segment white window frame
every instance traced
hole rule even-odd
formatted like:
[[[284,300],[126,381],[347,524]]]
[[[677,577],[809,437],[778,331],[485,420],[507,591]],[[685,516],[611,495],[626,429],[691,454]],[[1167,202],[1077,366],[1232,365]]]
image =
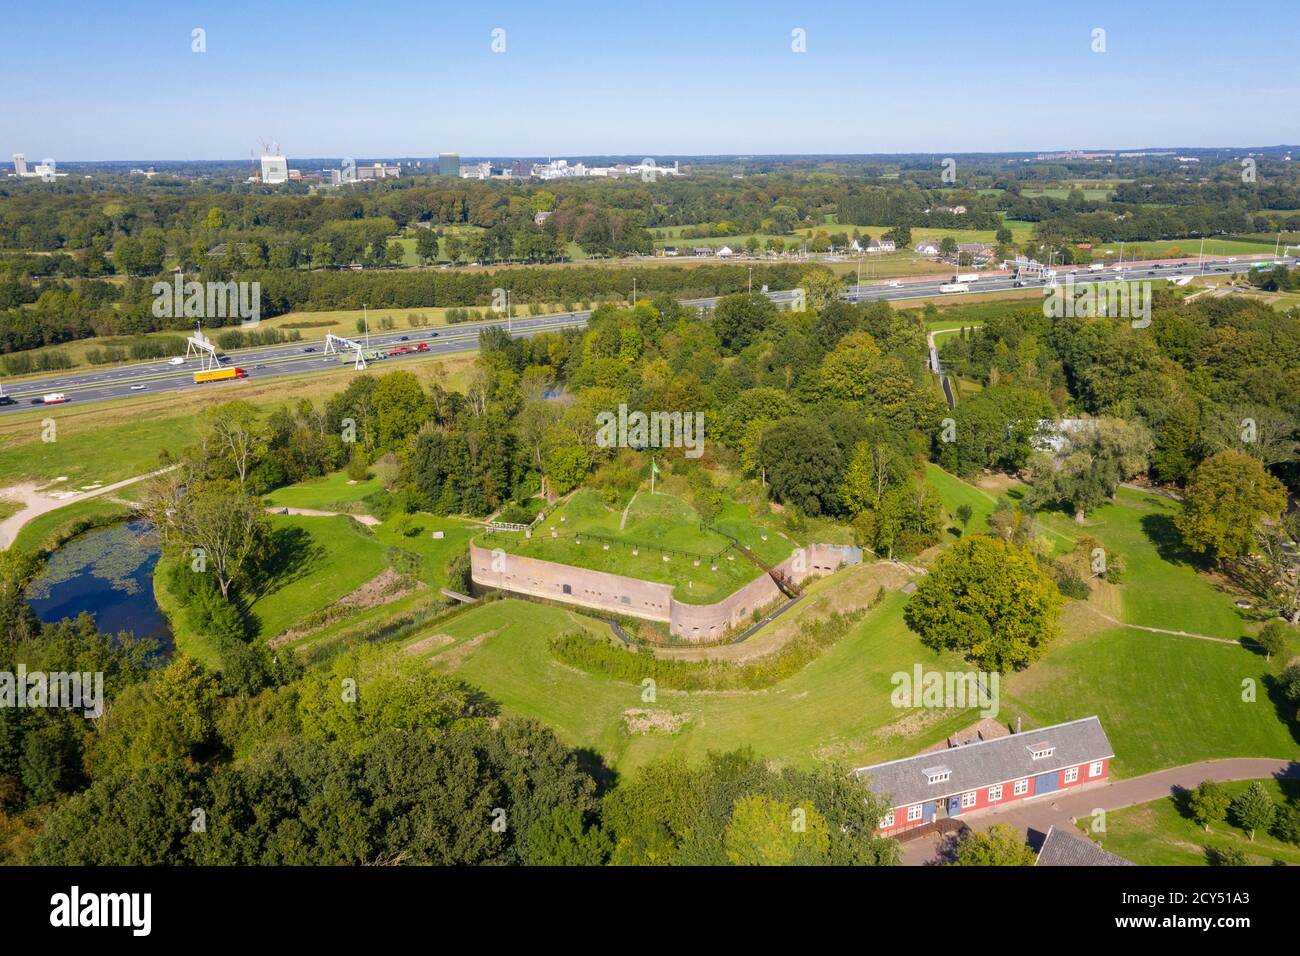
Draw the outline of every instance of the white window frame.
[[[1015,782],[1013,793],[1017,796],[1025,795],[1028,791],[1028,778],[1023,778]]]
[[[988,799],[990,803],[1000,801],[1002,798],[1003,785],[999,784],[988,788]]]
[[[1088,777],[1095,777],[1102,774],[1104,767],[1104,761],[1095,761],[1090,764]]]
[[[908,807],[907,822],[914,822],[922,818],[923,812],[923,805],[919,804]]]
[[[1072,767],[1065,770],[1064,781],[1066,783],[1073,783],[1078,781],[1079,777],[1079,767]]]
[[[886,815],[881,818],[879,829],[884,829],[889,828],[895,825],[895,812],[891,809]]]
[[[961,809],[967,809],[975,806],[977,802],[977,791],[968,791],[970,792],[963,793],[961,799]]]

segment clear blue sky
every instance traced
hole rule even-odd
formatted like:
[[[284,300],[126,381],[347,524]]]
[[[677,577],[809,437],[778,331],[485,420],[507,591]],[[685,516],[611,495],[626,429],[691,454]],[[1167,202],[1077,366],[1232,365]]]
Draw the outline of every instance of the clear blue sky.
[[[1073,3],[989,2],[852,2],[815,4],[681,0],[482,2],[289,0],[206,4],[24,0],[7,5],[0,37],[0,153],[75,160],[242,158],[263,139],[280,142],[287,156],[391,158],[457,151],[464,155],[953,152],[1102,147],[1267,145],[1300,140],[1300,2],[1292,0]],[[191,29],[206,29],[207,53],[191,53]],[[807,53],[790,51],[794,28],[806,30]],[[1106,29],[1106,53],[1092,53],[1092,30]],[[491,52],[493,28],[505,29],[506,52]]]

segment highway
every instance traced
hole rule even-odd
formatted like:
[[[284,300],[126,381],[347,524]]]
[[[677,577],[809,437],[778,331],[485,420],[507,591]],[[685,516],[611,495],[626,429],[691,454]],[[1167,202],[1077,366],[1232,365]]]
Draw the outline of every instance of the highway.
[[[201,368],[198,359],[190,358],[182,365],[172,365],[165,359],[20,380],[4,391],[15,403],[0,406],[0,415],[41,408],[40,396],[58,392],[75,404],[198,388],[208,389],[237,388],[233,383],[220,382],[195,385],[193,375]],[[368,349],[388,350],[397,346],[427,344],[427,350],[370,362],[371,367],[385,368],[412,358],[476,350],[480,331],[489,327],[508,327],[512,336],[526,338],[545,332],[586,325],[591,312],[578,311],[566,314],[494,320],[370,335]],[[223,356],[222,368],[244,368],[250,381],[352,366],[353,355],[325,355],[323,338],[236,350]],[[1075,285],[1206,275],[1224,275],[1249,271],[1256,262],[1243,257],[1231,260],[1224,258],[1154,265],[1145,263],[1093,272],[1079,266],[1074,273]],[[893,301],[940,296],[939,286],[951,282],[951,277],[930,276],[849,287],[843,295],[849,302]],[[980,279],[969,284],[969,292],[943,294],[943,298],[957,300],[966,295],[1046,287],[1052,280],[1063,285],[1066,271],[1060,269],[1054,279],[1018,279],[1008,274],[981,274]],[[797,296],[793,290],[766,293],[776,304],[789,306]],[[687,306],[712,307],[717,298],[684,300]],[[1295,266],[1296,256],[1285,261]]]

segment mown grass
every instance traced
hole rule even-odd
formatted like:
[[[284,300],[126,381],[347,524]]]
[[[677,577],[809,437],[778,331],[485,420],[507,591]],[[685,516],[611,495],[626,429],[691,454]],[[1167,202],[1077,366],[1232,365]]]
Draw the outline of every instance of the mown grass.
[[[1116,749],[1115,772],[1127,776],[1210,758],[1238,756],[1285,757],[1298,752],[1300,733],[1293,721],[1294,709],[1272,699],[1274,681],[1290,654],[1279,655],[1269,662],[1254,650],[1233,642],[1257,629],[1205,575],[1205,565],[1181,549],[1172,521],[1177,505],[1166,498],[1121,488],[1115,501],[1096,510],[1081,528],[1064,512],[1038,512],[1039,523],[1054,551],[1064,553],[1083,533],[1097,538],[1110,554],[1123,555],[1128,571],[1122,586],[1099,585],[1088,607],[1071,603],[1064,635],[1040,662],[1005,679],[1005,704],[1040,725],[1096,714],[1100,716]],[[975,513],[970,530],[982,530],[995,496],[931,466],[926,474],[951,514],[960,503],[969,503]],[[1206,635],[1222,641],[1156,633],[1110,624],[1096,612],[1107,613],[1126,623]],[[1257,699],[1243,700],[1243,681],[1253,681]],[[1006,495],[1014,501],[1024,490],[1014,484]]]
[[[1250,863],[1256,865],[1300,865],[1300,847],[1281,842],[1269,833],[1258,830],[1252,843],[1248,833],[1228,821],[1213,823],[1208,832],[1186,816],[1182,797],[1170,796],[1148,803],[1107,813],[1107,830],[1101,841],[1105,848],[1139,865],[1148,866],[1188,866],[1207,865],[1206,848],[1235,848],[1245,853]],[[1271,778],[1259,781],[1277,803],[1300,800],[1300,782],[1292,780],[1279,781]],[[1247,789],[1253,781],[1237,781],[1223,784],[1225,791],[1234,798]]]
[[[267,504],[276,507],[282,507],[337,511],[351,511],[367,497],[382,489],[382,483],[373,476],[361,481],[353,482],[343,470],[320,478],[312,479],[277,489],[266,496]]]
[[[270,516],[269,520],[278,546],[283,549],[282,566],[272,569],[271,578],[261,581],[248,609],[256,623],[256,639],[267,640],[316,613],[322,611],[379,574],[388,566],[385,544],[349,517]],[[213,665],[219,660],[214,646],[209,638],[190,629],[186,616],[166,587],[165,562],[161,562],[154,578],[155,598],[170,620],[178,649]]]
[[[478,544],[489,549],[499,548],[510,553],[668,584],[674,588],[674,596],[685,603],[714,603],[763,573],[762,569],[733,548],[727,536],[703,527],[694,509],[680,497],[669,493],[641,491],[627,507],[627,521],[623,523],[623,506],[605,504],[598,492],[584,488],[533,528],[531,540],[519,532],[482,535]],[[769,566],[786,559],[799,544],[768,522],[753,519],[744,503],[728,501],[714,526],[737,539]]]
[[[42,553],[53,551],[60,545],[84,530],[127,517],[132,511],[126,506],[110,500],[105,496],[81,501],[36,517],[22,527],[16,536],[12,545],[27,551]]]
[[[927,669],[952,669],[957,661],[923,648],[901,621],[904,598],[895,592],[851,629],[849,633],[789,679],[761,691],[687,692],[659,689],[648,702],[642,685],[598,678],[558,663],[549,652],[548,641],[574,628],[605,639],[607,628],[573,611],[514,600],[492,602],[408,643],[408,647],[438,668],[461,675],[513,711],[543,720],[572,745],[594,747],[621,771],[671,753],[695,760],[709,751],[746,747],[780,762],[806,766],[821,760],[835,760],[850,767],[908,754],[978,719],[975,711],[918,711],[897,709],[890,703],[891,675],[920,664]],[[683,716],[687,723],[672,734],[631,734],[625,729],[624,712],[640,708]]]

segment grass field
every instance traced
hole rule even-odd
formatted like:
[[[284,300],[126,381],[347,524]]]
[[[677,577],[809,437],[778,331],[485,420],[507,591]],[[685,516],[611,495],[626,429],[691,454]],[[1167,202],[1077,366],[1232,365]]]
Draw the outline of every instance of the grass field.
[[[1300,865],[1300,847],[1283,843],[1267,832],[1257,831],[1253,843],[1247,833],[1228,821],[1212,824],[1209,833],[1183,814],[1180,798],[1171,796],[1149,803],[1107,813],[1107,831],[1102,840],[1105,848],[1139,865],[1152,866],[1186,866],[1207,865],[1206,849],[1231,847],[1241,850],[1253,865]],[[1261,782],[1276,803],[1300,800],[1300,782],[1266,779]],[[1250,780],[1222,784],[1226,792],[1234,798],[1250,786]]]
[[[674,596],[685,603],[713,603],[764,572],[730,547],[726,536],[702,527],[692,507],[675,494],[640,491],[627,508],[627,522],[622,525],[623,507],[605,504],[596,491],[583,489],[534,527],[531,540],[516,531],[482,536],[479,543],[486,548],[502,548],[505,552],[665,583],[674,587]],[[799,544],[766,521],[755,521],[743,504],[729,500],[714,526],[736,538],[769,565],[785,560]]]
[[[622,771],[670,753],[696,760],[708,751],[747,747],[778,762],[806,766],[820,760],[835,760],[848,767],[905,755],[978,719],[974,711],[915,711],[895,709],[890,701],[891,675],[920,663],[927,669],[949,669],[956,662],[923,649],[901,621],[902,596],[895,592],[837,643],[789,679],[763,691],[691,693],[659,689],[655,702],[644,702],[642,686],[594,677],[556,662],[546,644],[551,637],[579,627],[596,637],[609,634],[602,626],[572,611],[511,600],[494,602],[463,615],[409,644],[410,652],[425,655],[434,667],[457,674],[484,690],[509,710],[538,718],[554,728],[569,744],[594,748]],[[659,711],[686,721],[675,733],[633,734],[626,729],[624,712],[639,709]],[[814,587],[835,587],[833,577]]]
[[[74,535],[75,531],[88,523],[101,524],[126,517],[131,511],[125,506],[109,500],[104,496],[76,503],[38,516],[21,528],[13,543],[15,547],[32,552],[49,552]]]
[[[267,640],[329,606],[373,578],[388,566],[385,543],[348,517],[313,517],[272,515],[270,520],[273,533],[288,553],[284,571],[265,583],[248,608],[257,622],[256,637]],[[154,596],[170,620],[178,649],[212,665],[219,659],[210,640],[190,630],[177,604],[163,583],[167,579],[161,569],[155,575]]]
[[[1291,653],[1300,654],[1300,644],[1271,662],[1242,645],[1146,631],[1110,624],[1097,610],[1128,623],[1206,635],[1232,641],[1254,632],[1259,626],[1241,615],[1228,595],[1212,586],[1201,563],[1181,551],[1172,522],[1175,504],[1162,497],[1121,488],[1117,500],[1098,509],[1081,529],[1061,512],[1039,512],[1039,524],[1057,553],[1068,551],[1081,533],[1095,536],[1109,552],[1122,554],[1128,566],[1123,586],[1099,585],[1087,604],[1071,602],[1065,614],[1064,635],[1043,660],[1005,679],[1005,705],[1041,725],[1093,714],[1099,714],[1116,750],[1115,771],[1124,777],[1213,757],[1245,756],[1284,757],[1295,755],[1300,747],[1300,731],[1285,708],[1270,700],[1268,689]],[[996,496],[931,466],[926,474],[951,514],[962,502],[972,506],[971,531],[982,530]],[[1254,680],[1258,700],[1243,701],[1242,681]],[[1014,501],[1023,491],[1013,482],[1006,492]]]
[[[255,403],[264,413],[306,399],[318,402],[344,388],[356,373],[348,367],[331,371],[259,381],[252,379],[178,396],[174,394],[159,394],[145,398],[127,398],[79,406],[75,403],[0,417],[0,488],[24,480],[48,480],[67,475],[69,487],[98,481],[108,483],[155,470],[161,450],[178,451],[197,437],[196,413],[214,405],[240,398]],[[411,372],[426,385],[436,380],[453,389],[460,386],[473,363],[473,356],[456,355],[414,359],[401,363],[401,370]],[[57,425],[57,442],[42,441],[42,419],[53,418]]]
[[[382,489],[382,484],[378,478],[370,477],[363,481],[352,482],[345,472],[341,471],[324,477],[305,481],[278,489],[266,496],[267,503],[271,506],[357,513],[361,513],[359,508],[366,497]]]

